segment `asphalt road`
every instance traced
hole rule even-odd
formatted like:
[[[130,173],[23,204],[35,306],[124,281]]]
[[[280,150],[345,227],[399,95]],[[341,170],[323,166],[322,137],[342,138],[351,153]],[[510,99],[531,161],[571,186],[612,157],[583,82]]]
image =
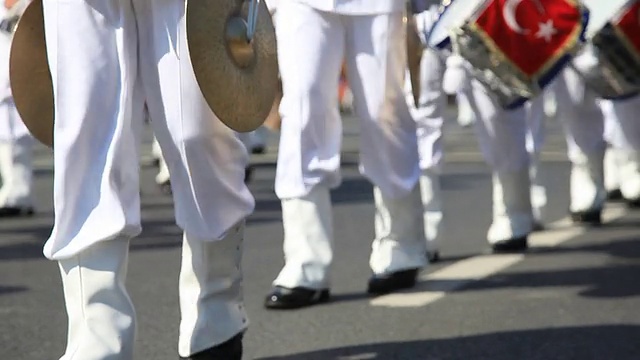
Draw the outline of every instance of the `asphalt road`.
[[[568,206],[568,165],[563,142],[556,123],[551,122],[542,168],[544,183],[548,186],[549,204],[545,218],[550,229],[532,237],[533,248],[525,255],[486,255],[485,233],[490,222],[490,175],[479,155],[471,130],[459,128],[452,120],[447,123],[444,184],[446,220],[446,243],[443,249],[443,260],[425,271],[418,289],[373,299],[364,293],[369,275],[368,256],[373,235],[373,209],[371,187],[357,172],[357,125],[351,120],[345,121],[344,164],[344,185],[333,192],[336,244],[332,303],[292,312],[272,312],[262,309],[262,301],[282,264],[282,229],[279,204],[273,192],[275,137],[271,139],[269,154],[254,158],[257,168],[250,186],[257,199],[257,210],[248,223],[244,261],[246,298],[251,324],[245,343],[246,359],[262,360],[355,359],[469,360],[640,359],[640,280],[639,212],[633,212],[616,203],[606,207],[607,225],[594,229],[575,228],[564,220]],[[57,265],[43,258],[41,248],[51,228],[51,159],[48,150],[38,149],[36,186],[38,214],[34,218],[0,221],[0,360],[56,360],[64,351],[66,331],[66,320]],[[178,306],[177,283],[180,254],[180,232],[173,223],[172,198],[162,195],[152,182],[156,169],[145,163],[141,173],[144,233],[132,243],[128,286],[138,311],[139,329],[136,359],[149,360],[177,359]],[[149,139],[147,135],[144,160],[148,163]]]

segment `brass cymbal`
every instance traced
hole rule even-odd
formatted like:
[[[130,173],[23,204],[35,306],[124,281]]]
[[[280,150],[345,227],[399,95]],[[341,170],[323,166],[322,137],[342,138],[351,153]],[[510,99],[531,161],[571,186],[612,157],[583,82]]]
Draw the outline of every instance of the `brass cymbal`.
[[[417,26],[414,19],[412,6],[410,1],[407,1],[407,10],[405,14],[404,21],[406,32],[407,57],[409,73],[412,89],[412,93],[414,102],[417,108],[419,105],[419,99],[421,90],[420,81],[421,63],[423,52],[423,45],[418,34]]]
[[[254,130],[264,123],[272,108],[278,87],[278,69],[275,32],[271,17],[264,0],[259,2],[259,11],[254,36],[249,43],[246,36],[249,1],[241,0],[188,0],[186,17],[187,25],[187,39],[191,60],[197,81],[206,101],[218,118],[230,128],[240,132],[248,132]]]
[[[47,59],[45,40],[43,12],[41,0],[34,0],[28,6],[18,22],[12,43],[10,54],[10,81],[12,93],[18,112],[29,131],[37,140],[50,147],[53,145],[54,104],[53,99],[53,87]]]

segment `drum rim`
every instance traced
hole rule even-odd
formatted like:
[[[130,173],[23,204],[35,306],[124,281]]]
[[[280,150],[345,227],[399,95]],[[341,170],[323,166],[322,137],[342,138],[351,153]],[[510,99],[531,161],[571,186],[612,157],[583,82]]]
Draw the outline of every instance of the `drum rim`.
[[[433,34],[436,32],[434,31],[443,21],[443,14],[449,10],[453,5],[458,3],[460,1],[454,0],[450,0],[449,4],[441,5],[438,18],[433,24],[431,28],[427,37],[427,43],[430,47],[438,49],[442,49],[450,46],[451,42],[450,36],[448,35],[443,39],[435,44],[432,40]],[[474,1],[478,2],[475,7],[471,12],[471,16],[472,15],[477,12],[478,9],[485,4],[482,3],[486,0],[463,0],[465,5],[467,5]]]

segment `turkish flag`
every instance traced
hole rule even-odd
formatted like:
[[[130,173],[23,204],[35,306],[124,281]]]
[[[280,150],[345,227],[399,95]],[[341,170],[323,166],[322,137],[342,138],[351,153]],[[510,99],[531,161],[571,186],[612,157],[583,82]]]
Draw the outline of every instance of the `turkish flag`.
[[[579,42],[585,26],[584,15],[581,8],[575,0],[493,0],[488,2],[472,24],[473,28],[481,34],[491,48],[499,52],[524,74],[530,78],[538,78],[545,74],[562,57]]]
[[[640,58],[640,1],[637,1],[628,8],[614,25],[617,29],[626,39],[633,49],[628,49],[634,51],[638,58]]]

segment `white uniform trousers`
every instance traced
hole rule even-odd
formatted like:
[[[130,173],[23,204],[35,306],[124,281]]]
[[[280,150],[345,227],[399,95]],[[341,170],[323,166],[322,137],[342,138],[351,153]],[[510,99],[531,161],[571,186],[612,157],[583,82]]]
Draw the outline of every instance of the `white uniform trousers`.
[[[326,288],[329,282],[328,272],[332,256],[332,228],[329,189],[340,185],[340,151],[342,135],[341,121],[337,105],[339,73],[343,59],[346,59],[349,83],[354,95],[354,109],[360,121],[360,170],[379,190],[384,199],[400,201],[403,205],[414,207],[411,211],[402,212],[398,217],[410,213],[421,218],[420,204],[409,199],[418,189],[419,169],[415,124],[405,103],[403,83],[406,66],[402,13],[352,16],[320,11],[295,1],[278,3],[276,28],[280,69],[284,95],[280,108],[282,123],[275,189],[282,201],[285,236],[284,244],[286,264],[273,284],[286,287]],[[424,266],[424,253],[414,253],[416,243],[424,248],[422,229],[416,222],[400,220],[404,224],[412,225],[410,230],[403,229],[401,238],[387,235],[379,239],[393,246],[374,246],[372,259],[381,259],[372,267],[376,274]],[[407,252],[407,257],[394,257],[400,252]],[[396,213],[391,213],[395,229]],[[375,252],[384,251],[384,256]]]
[[[640,110],[640,95],[628,99],[618,100],[601,100],[600,105],[603,112],[605,123],[605,138],[610,146],[606,154],[605,171],[605,184],[608,190],[619,189],[626,199],[634,201],[640,200],[640,125],[637,120],[637,114]]]
[[[81,301],[68,308],[70,319],[80,318],[84,328],[69,333],[69,343],[77,343],[76,351],[70,348],[63,359],[131,359],[129,349],[133,348],[132,324],[127,319],[134,318],[132,307],[124,306],[126,292],[120,280],[124,275],[125,248],[116,245],[140,233],[139,164],[139,143],[143,121],[143,103],[146,98],[155,133],[158,138],[175,186],[174,198],[177,224],[184,229],[194,255],[184,254],[181,275],[181,303],[182,319],[179,346],[180,355],[187,356],[225,341],[246,328],[240,298],[229,295],[237,293],[237,269],[215,263],[238,258],[237,245],[222,245],[233,232],[232,228],[253,210],[253,199],[243,180],[248,154],[233,132],[216,119],[204,100],[195,79],[188,55],[185,32],[185,0],[72,0],[68,1],[44,0],[44,14],[48,56],[55,94],[54,163],[54,201],[55,219],[53,231],[45,246],[44,255],[62,262],[66,301]],[[113,277],[112,286],[90,280],[93,275],[67,276],[96,268],[96,277]],[[84,282],[92,284],[96,296],[82,296]],[[215,259],[194,265],[195,259],[215,251]],[[182,285],[185,280],[189,284],[185,294]],[[111,248],[93,257],[103,247]],[[115,335],[103,338],[102,333]]]
[[[527,109],[523,107],[511,110],[503,110],[487,91],[486,87],[476,80],[471,80],[471,88],[467,93],[473,110],[477,119],[475,128],[481,152],[493,172],[493,220],[487,234],[487,241],[492,244],[515,239],[527,236],[532,230],[534,221],[531,202],[530,158],[526,146],[527,124]]]
[[[540,95],[526,103],[526,120],[527,126],[526,145],[530,158],[531,197],[532,206],[535,220],[539,223],[543,222],[545,208],[547,203],[546,189],[542,182],[542,178],[540,172],[540,155],[545,139],[545,126],[546,114],[544,108],[544,95]]]
[[[465,127],[472,125],[476,120],[476,118],[472,108],[468,97],[468,93],[463,91],[456,94],[457,112],[457,121],[460,126]]]
[[[568,151],[568,156],[572,164],[570,184],[570,212],[587,212],[601,209],[606,198],[606,192],[604,186],[603,162],[606,145],[604,138],[604,122],[602,113],[598,105],[595,93],[587,87],[576,71],[567,67],[550,86],[556,100],[557,116],[564,128]]]
[[[33,159],[33,148],[35,141],[22,121],[13,102],[13,98],[9,97],[0,103],[0,145],[0,176],[3,184],[0,190],[0,208],[8,207],[29,208],[33,207]]]
[[[441,247],[444,229],[441,181],[441,176],[443,156],[443,134],[442,130],[447,103],[447,99],[442,87],[442,79],[444,71],[444,63],[435,51],[427,49],[423,52],[421,64],[420,93],[419,102],[417,108],[412,93],[412,88],[408,72],[405,85],[407,103],[417,126],[418,148],[421,173],[420,180],[420,188],[423,210],[424,235],[426,239],[427,248],[428,252],[437,252]]]

